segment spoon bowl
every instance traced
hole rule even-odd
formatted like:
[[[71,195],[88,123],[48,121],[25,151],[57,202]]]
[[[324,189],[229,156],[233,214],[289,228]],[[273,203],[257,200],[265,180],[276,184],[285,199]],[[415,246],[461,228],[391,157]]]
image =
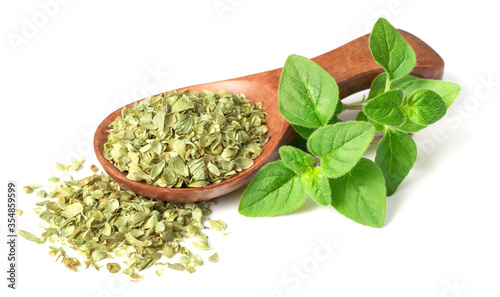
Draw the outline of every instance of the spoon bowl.
[[[113,163],[104,157],[104,145],[107,140],[110,123],[120,116],[122,108],[118,109],[105,118],[96,130],[94,138],[94,148],[97,158],[108,175],[123,187],[138,194],[155,199],[176,202],[194,202],[208,200],[228,193],[248,183],[263,165],[276,154],[278,148],[291,142],[296,135],[293,129],[285,119],[280,115],[277,102],[279,81],[282,68],[227,80],[197,85],[178,89],[178,91],[190,90],[200,92],[204,90],[209,90],[215,92],[222,88],[233,94],[240,93],[244,94],[246,98],[255,102],[262,102],[266,113],[266,124],[269,128],[270,139],[262,148],[262,153],[254,161],[252,166],[223,181],[200,188],[166,188],[150,185],[144,182],[132,181],[126,177],[127,172],[122,172],[115,167]],[[368,44],[368,35],[365,35],[329,52],[312,59],[334,77],[338,85],[341,99],[370,87],[372,80],[384,70],[373,61]],[[417,37],[407,32],[400,30],[401,34],[414,49],[417,59],[417,63],[411,74],[418,77],[432,79],[441,79],[444,71],[444,62],[434,50]],[[132,107],[134,103],[130,103],[125,107]]]

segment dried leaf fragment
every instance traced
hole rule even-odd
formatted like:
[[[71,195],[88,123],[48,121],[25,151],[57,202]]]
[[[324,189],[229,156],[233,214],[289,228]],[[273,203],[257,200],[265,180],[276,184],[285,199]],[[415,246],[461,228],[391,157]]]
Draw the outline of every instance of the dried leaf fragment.
[[[56,162],[55,165],[58,170],[63,171],[78,171],[82,166],[85,161],[85,159],[83,158],[75,159],[73,158],[70,165],[65,165],[61,163]]]
[[[76,272],[77,270],[76,266],[78,266],[80,265],[80,261],[77,259],[73,257],[64,257],[62,261],[66,268],[72,271]]]
[[[61,212],[62,217],[71,218],[77,215],[82,212],[83,208],[83,206],[81,203],[77,202],[67,206],[65,210]]]
[[[95,173],[96,173],[100,170],[99,169],[96,165],[92,164],[90,168],[91,171]]]
[[[94,250],[96,251],[92,252],[92,256],[91,256],[93,261],[96,262],[97,262],[107,257],[107,252],[103,250]]]
[[[23,189],[24,190],[26,194],[30,194],[34,192],[34,189],[32,187],[28,186],[24,186]]]
[[[120,271],[121,269],[121,268],[120,264],[116,263],[107,263],[106,266],[107,268],[110,273],[114,274]]]
[[[42,198],[44,198],[48,197],[48,195],[46,191],[44,190],[40,190],[35,194],[38,196]]]
[[[155,273],[157,276],[161,276],[164,272],[164,269],[162,268],[157,270],[156,269]]]
[[[213,263],[214,263],[218,262],[219,258],[218,254],[216,253],[215,253],[209,257],[208,260]]]
[[[198,249],[203,250],[210,250],[211,248],[208,244],[208,243],[203,241],[199,241],[197,242],[193,242],[193,246]]]
[[[168,263],[167,266],[168,268],[179,271],[183,271],[187,268],[185,266],[179,263]]]
[[[209,218],[208,220],[212,228],[213,229],[217,231],[224,231],[226,227],[225,224],[222,220],[213,220]]]
[[[17,233],[23,237],[28,240],[36,243],[39,244],[41,243],[40,239],[31,233],[30,232],[19,229],[16,229]]]

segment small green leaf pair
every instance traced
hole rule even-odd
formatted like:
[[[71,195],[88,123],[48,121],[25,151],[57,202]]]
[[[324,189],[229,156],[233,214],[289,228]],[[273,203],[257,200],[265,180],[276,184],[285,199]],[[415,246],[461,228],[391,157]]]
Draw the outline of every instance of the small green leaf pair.
[[[380,89],[381,81],[388,79],[386,73],[382,73],[374,80],[371,90],[376,90],[369,93],[368,102],[363,108],[363,112],[369,119],[378,124],[394,127],[406,132],[417,132],[436,122],[442,118],[446,113],[447,108],[451,105],[460,92],[460,87],[450,82],[418,78],[408,75],[391,83],[388,90]]]
[[[383,227],[386,210],[386,196],[393,194],[409,173],[417,157],[417,146],[408,132],[416,132],[440,120],[460,92],[460,87],[452,83],[418,78],[409,75],[416,63],[415,52],[394,27],[384,19],[378,19],[369,38],[369,46],[375,61],[385,70],[373,80],[368,97],[357,103],[363,107],[355,121],[341,122],[337,116],[350,105],[340,104],[338,87],[333,77],[309,59],[295,55],[289,56],[283,68],[278,91],[278,103],[280,112],[290,123],[300,136],[292,144],[296,147],[284,146],[279,149],[281,159],[264,166],[247,187],[240,202],[239,213],[250,217],[273,216],[290,212],[300,207],[308,196],[321,205],[331,205],[340,213],[358,223],[373,227]],[[384,134],[378,145],[374,162],[362,156],[373,141],[376,130]]]
[[[410,97],[406,98],[402,89],[395,89],[384,93],[378,96],[371,101],[364,107],[364,111],[367,116],[381,124],[396,127],[401,127],[408,120],[418,125],[425,126],[435,123],[445,115],[446,111],[446,105],[439,95],[433,91],[424,89],[415,91]]]

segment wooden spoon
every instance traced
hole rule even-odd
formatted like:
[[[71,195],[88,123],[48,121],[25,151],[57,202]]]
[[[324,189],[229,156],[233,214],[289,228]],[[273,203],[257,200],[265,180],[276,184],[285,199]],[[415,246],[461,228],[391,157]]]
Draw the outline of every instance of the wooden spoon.
[[[215,184],[200,188],[164,188],[126,179],[126,173],[120,171],[108,160],[104,156],[104,144],[107,140],[109,124],[117,117],[121,115],[121,108],[110,114],[97,128],[94,138],[94,148],[98,159],[106,172],[120,185],[134,192],[151,198],[176,202],[191,202],[207,200],[226,194],[248,183],[276,150],[281,146],[289,143],[296,135],[293,129],[285,119],[279,113],[277,101],[278,86],[281,73],[281,68],[269,71],[222,81],[197,85],[179,89],[180,92],[189,89],[195,91],[202,91],[206,89],[215,92],[224,87],[230,93],[242,93],[249,99],[256,102],[262,102],[267,113],[266,120],[269,128],[270,138],[269,142],[263,147],[262,154],[254,160],[254,165],[230,178]],[[384,70],[373,61],[368,44],[368,34],[329,52],[312,59],[334,77],[339,87],[341,99],[350,95],[370,87],[372,80]],[[440,56],[430,47],[417,37],[400,29],[401,34],[413,48],[416,53],[417,63],[411,74],[418,77],[433,79],[441,79],[444,71],[444,63]],[[126,105],[131,108],[133,103]]]

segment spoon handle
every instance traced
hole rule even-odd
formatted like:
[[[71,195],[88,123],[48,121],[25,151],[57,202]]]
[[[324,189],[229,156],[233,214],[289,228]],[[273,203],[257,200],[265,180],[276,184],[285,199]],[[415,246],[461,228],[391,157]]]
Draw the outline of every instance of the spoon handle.
[[[369,33],[352,41],[340,47],[312,59],[334,77],[339,87],[340,94],[340,98],[344,98],[355,93],[369,88],[374,78],[384,70],[373,59],[369,47]],[[444,61],[430,46],[417,37],[403,30],[399,30],[404,39],[411,45],[415,52],[417,60],[416,65],[411,74],[418,77],[430,79],[441,79],[444,71]]]

